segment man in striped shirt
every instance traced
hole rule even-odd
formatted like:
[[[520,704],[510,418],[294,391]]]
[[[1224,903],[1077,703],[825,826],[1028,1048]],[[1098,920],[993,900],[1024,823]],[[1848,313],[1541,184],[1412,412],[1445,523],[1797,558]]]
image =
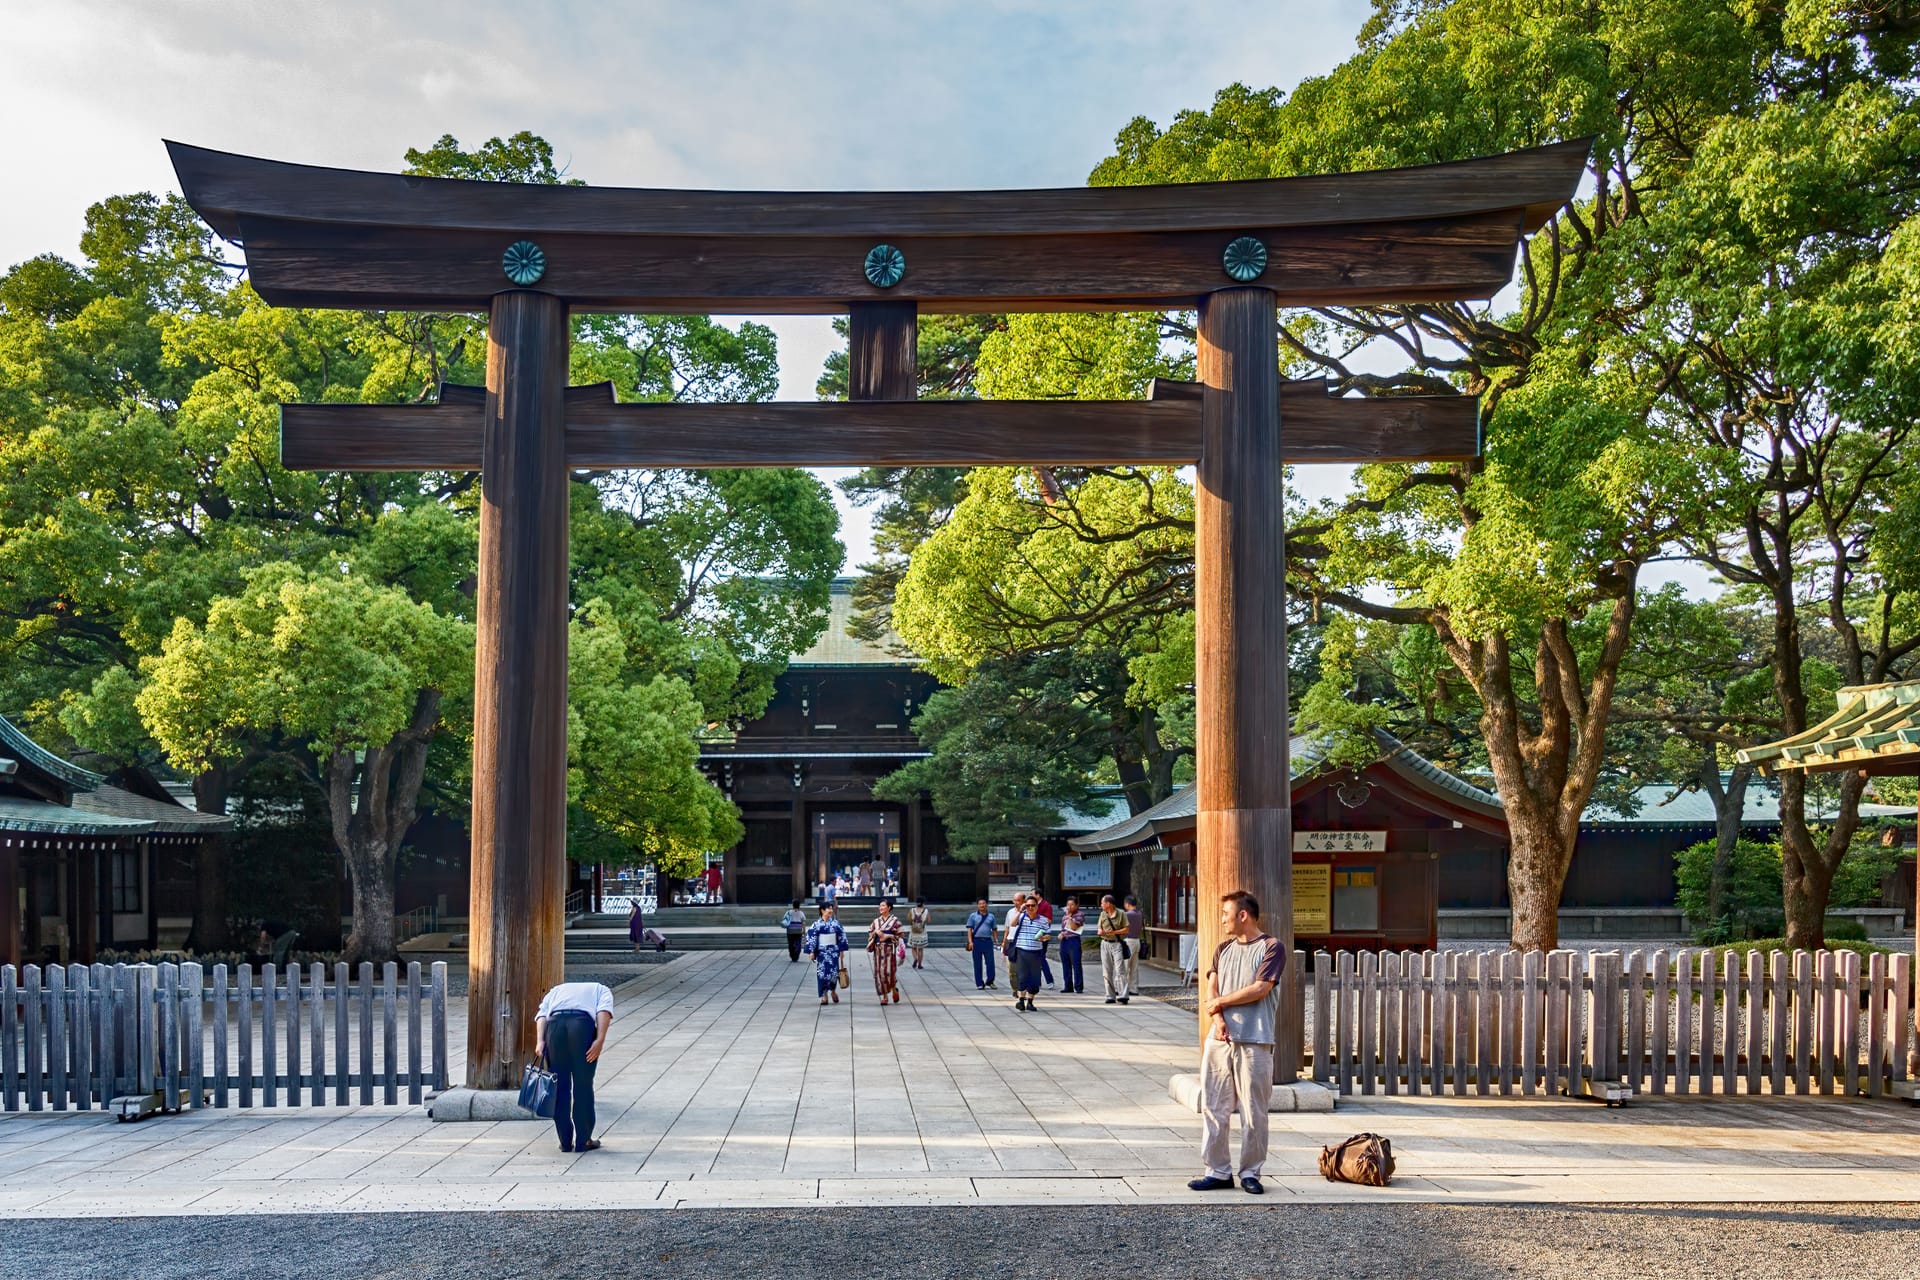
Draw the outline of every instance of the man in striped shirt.
[[[1009,929],[1008,940],[1015,972],[1016,1010],[1031,1012],[1042,980],[1042,960],[1045,947],[1051,936],[1048,923],[1039,916],[1037,898],[1029,897],[1022,903],[1018,916],[1012,917]]]

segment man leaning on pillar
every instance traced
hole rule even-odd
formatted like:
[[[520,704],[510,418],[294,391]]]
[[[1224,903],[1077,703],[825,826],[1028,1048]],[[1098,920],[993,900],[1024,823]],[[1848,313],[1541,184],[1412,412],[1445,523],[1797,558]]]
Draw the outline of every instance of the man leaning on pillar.
[[[1260,905],[1250,893],[1234,890],[1221,898],[1221,926],[1224,937],[1206,969],[1203,1004],[1209,1023],[1201,1060],[1201,1108],[1203,1123],[1203,1175],[1188,1184],[1193,1190],[1229,1189],[1235,1185],[1228,1141],[1231,1118],[1237,1111],[1241,1122],[1239,1186],[1250,1195],[1264,1192],[1260,1178],[1268,1146],[1268,1110],[1273,1088],[1277,990],[1287,960],[1284,946],[1260,927]]]

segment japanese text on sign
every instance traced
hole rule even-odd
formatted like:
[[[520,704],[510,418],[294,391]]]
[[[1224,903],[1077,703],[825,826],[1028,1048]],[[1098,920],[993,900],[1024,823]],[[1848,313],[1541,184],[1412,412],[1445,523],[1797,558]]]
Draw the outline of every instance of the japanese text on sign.
[[[1334,830],[1297,831],[1293,833],[1293,852],[1341,853],[1348,852],[1378,853],[1386,851],[1386,831]]]

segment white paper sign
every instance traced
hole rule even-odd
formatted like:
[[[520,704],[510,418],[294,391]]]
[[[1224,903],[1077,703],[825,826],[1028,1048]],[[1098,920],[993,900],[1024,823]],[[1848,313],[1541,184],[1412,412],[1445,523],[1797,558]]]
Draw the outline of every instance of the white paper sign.
[[[1387,851],[1387,835],[1386,831],[1333,830],[1297,831],[1293,833],[1293,852],[1339,853],[1352,852],[1378,853]]]
[[[1111,884],[1111,855],[1107,854],[1089,855],[1066,855],[1062,857],[1062,883],[1064,888],[1081,888],[1104,887]]]

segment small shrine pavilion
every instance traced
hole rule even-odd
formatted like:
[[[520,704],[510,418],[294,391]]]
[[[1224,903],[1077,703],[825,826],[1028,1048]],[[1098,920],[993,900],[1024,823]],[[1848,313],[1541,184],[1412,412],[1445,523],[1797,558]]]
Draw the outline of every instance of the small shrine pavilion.
[[[1292,830],[1292,920],[1295,944],[1303,949],[1426,949],[1436,945],[1442,856],[1473,854],[1503,862],[1509,838],[1506,817],[1497,797],[1442,769],[1384,731],[1375,731],[1378,759],[1358,768],[1329,762],[1326,741],[1299,735],[1290,743]],[[1194,932],[1210,904],[1197,901],[1195,788],[1187,786],[1152,808],[1066,843],[1082,857],[1104,855],[1132,860],[1125,878],[1148,916],[1149,956],[1176,961],[1179,935]]]

